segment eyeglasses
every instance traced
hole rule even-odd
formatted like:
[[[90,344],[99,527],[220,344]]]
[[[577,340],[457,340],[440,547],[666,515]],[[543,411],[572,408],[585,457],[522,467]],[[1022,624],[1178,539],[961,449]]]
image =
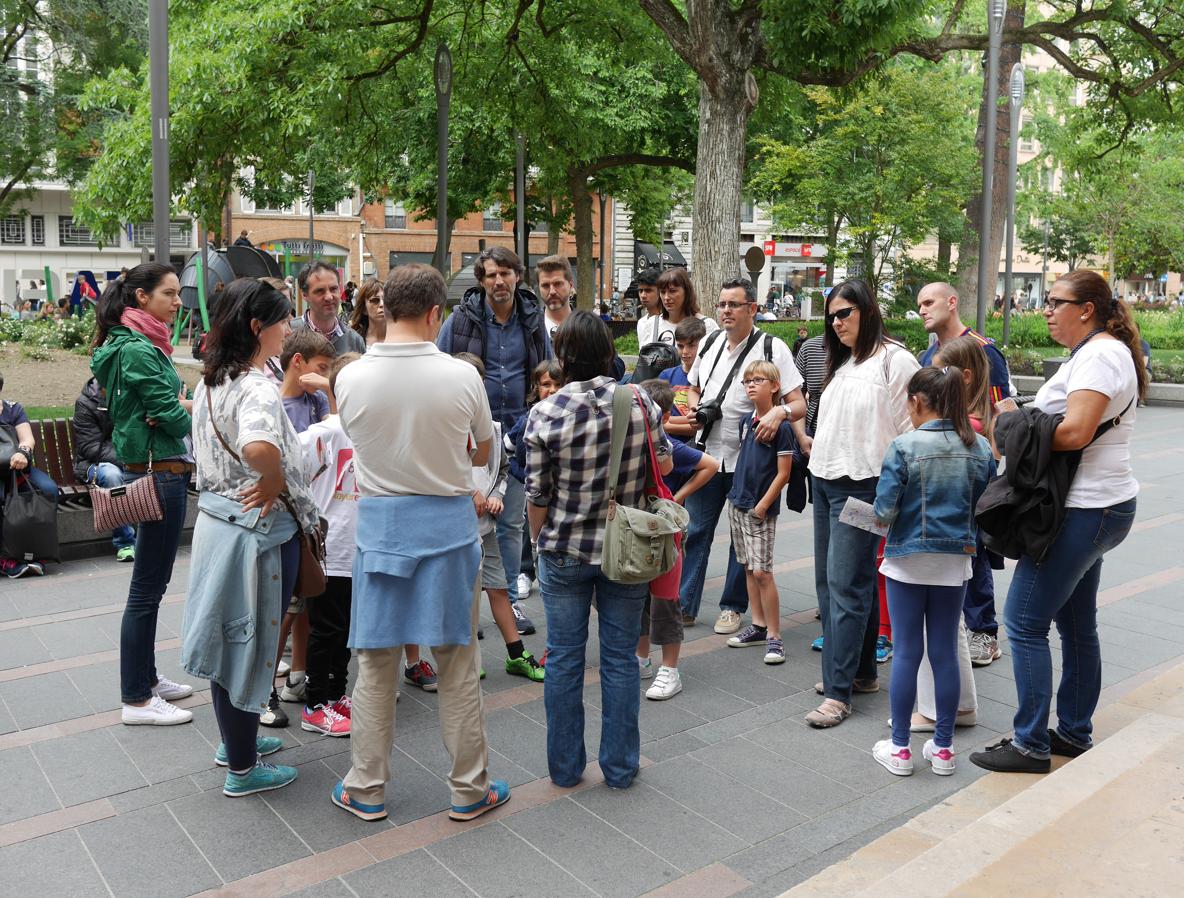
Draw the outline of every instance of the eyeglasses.
[[[738,310],[746,307],[751,304],[747,302],[719,302],[717,305],[717,309],[724,310]]]
[[[1079,305],[1087,301],[1084,300],[1050,299],[1044,302],[1044,309],[1054,313],[1061,305]]]
[[[836,320],[845,320],[858,310],[856,306],[848,306],[850,307],[843,308],[832,314],[827,314],[826,319],[828,323],[832,323]]]
[[[753,377],[741,380],[741,384],[746,387],[752,385],[760,385],[768,382],[768,378],[762,377]]]

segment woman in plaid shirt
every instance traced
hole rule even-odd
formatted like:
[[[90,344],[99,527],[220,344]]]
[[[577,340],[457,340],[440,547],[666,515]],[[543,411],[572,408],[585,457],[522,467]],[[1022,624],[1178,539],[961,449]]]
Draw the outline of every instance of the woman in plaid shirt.
[[[596,601],[599,622],[602,722],[599,763],[607,785],[626,789],[638,772],[640,682],[635,653],[648,584],[626,585],[610,581],[601,571],[603,540],[607,519],[613,394],[619,387],[610,375],[614,352],[611,335],[604,323],[587,311],[577,311],[555,332],[554,351],[564,373],[565,385],[554,395],[532,407],[526,431],[527,457],[526,493],[532,538],[538,543],[539,577],[547,622],[547,677],[544,684],[549,772],[554,783],[565,788],[579,783],[586,763],[582,693],[590,608]],[[644,392],[639,392],[624,445],[616,500],[624,505],[642,505],[647,466],[646,425],[661,459],[668,455],[668,444],[661,428],[661,413]]]

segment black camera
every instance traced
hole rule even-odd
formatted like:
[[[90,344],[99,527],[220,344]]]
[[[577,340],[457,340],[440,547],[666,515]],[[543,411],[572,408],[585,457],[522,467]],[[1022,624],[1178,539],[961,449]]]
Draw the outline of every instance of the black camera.
[[[718,422],[722,419],[723,413],[720,398],[710,400],[701,402],[697,407],[694,413],[696,420],[702,428],[706,429]]]

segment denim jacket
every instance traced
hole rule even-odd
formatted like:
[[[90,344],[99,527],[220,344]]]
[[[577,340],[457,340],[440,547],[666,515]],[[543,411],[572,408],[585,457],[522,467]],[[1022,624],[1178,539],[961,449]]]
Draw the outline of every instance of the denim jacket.
[[[189,587],[183,617],[181,667],[193,676],[218,682],[228,693],[235,708],[259,714],[266,710],[274,678],[274,654],[278,639],[282,602],[280,545],[296,534],[296,522],[286,510],[276,509],[263,518],[257,508],[243,515],[241,501],[203,490],[199,499],[199,513],[193,536]]]
[[[988,441],[979,435],[972,447],[966,447],[948,420],[935,420],[895,439],[886,451],[878,484],[874,508],[877,519],[890,524],[884,557],[897,557],[921,552],[975,555],[977,526],[975,519],[975,505],[995,472],[996,466]]]

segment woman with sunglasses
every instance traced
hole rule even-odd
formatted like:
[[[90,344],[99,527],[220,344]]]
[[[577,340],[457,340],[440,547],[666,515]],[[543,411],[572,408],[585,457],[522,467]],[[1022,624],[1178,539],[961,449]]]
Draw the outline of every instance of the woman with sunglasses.
[[[1058,279],[1049,292],[1043,313],[1053,340],[1071,350],[1070,358],[1038,391],[1033,405],[1046,415],[1063,415],[1052,434],[1053,451],[1083,450],[1065,500],[1066,516],[1059,531],[1040,559],[1021,554],[1009,588],[1004,614],[1019,701],[1014,720],[1014,738],[1001,740],[969,758],[977,766],[997,772],[1049,772],[1051,754],[1075,758],[1092,747],[1092,718],[1101,690],[1101,660],[1097,626],[1097,593],[1104,554],[1122,543],[1133,525],[1139,486],[1130,466],[1130,447],[1137,398],[1145,395],[1147,384],[1139,331],[1126,305],[1113,298],[1107,281],[1095,272],[1080,268]],[[1053,676],[1048,635],[1054,620],[1061,640],[1062,668],[1056,703],[1057,727],[1049,729]],[[1119,423],[1095,438],[1100,423],[1117,419]]]
[[[873,504],[884,453],[895,438],[912,429],[907,403],[907,384],[921,365],[901,344],[886,335],[878,304],[867,282],[849,279],[831,291],[827,302],[825,340],[827,363],[809,466],[813,481],[815,583],[823,625],[822,704],[805,718],[812,727],[836,727],[852,712],[852,692],[878,692],[875,652],[879,617],[876,584],[876,551],[881,537],[838,520],[849,497]]]
[[[376,279],[372,278],[365,281],[356,294],[354,301],[354,306],[348,325],[365,339],[367,348],[385,338],[386,324],[382,294],[382,283]]]

